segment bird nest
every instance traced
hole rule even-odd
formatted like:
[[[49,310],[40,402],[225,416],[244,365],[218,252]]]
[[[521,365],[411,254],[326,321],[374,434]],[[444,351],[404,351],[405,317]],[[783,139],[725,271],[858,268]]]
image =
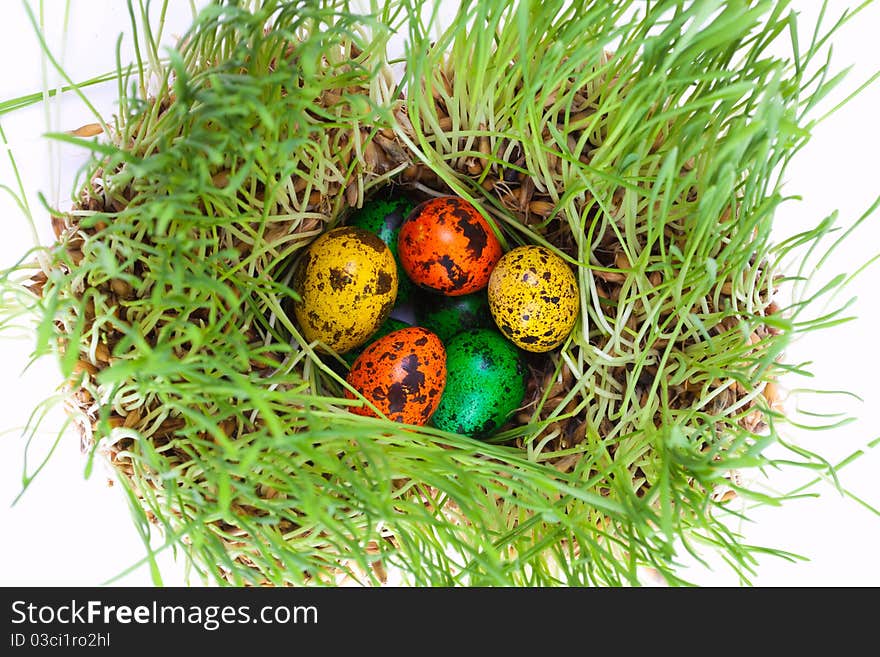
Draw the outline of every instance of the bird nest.
[[[133,75],[135,92],[120,98],[120,113],[97,140],[77,139],[93,154],[73,208],[52,215],[57,241],[30,286],[61,355],[71,412],[81,431],[83,449],[106,457],[132,495],[134,515],[151,522],[207,577],[234,584],[383,583],[391,570],[411,584],[634,584],[646,566],[675,584],[677,551],[703,537],[739,565],[751,550],[723,528],[724,505],[737,494],[749,496],[736,474],[741,466],[758,465],[781,417],[775,385],[794,326],[791,312],[778,307],[778,256],[769,234],[779,194],[779,168],[802,142],[778,137],[780,125],[798,125],[802,80],[786,60],[757,57],[752,31],[773,34],[778,17],[722,10],[705,24],[690,4],[670,17],[646,6],[637,20],[621,20],[622,2],[584,12],[535,6],[530,21],[513,2],[466,3],[437,38],[412,18],[420,8],[388,1],[379,15],[359,16],[329,0],[317,7],[265,2],[252,9],[211,7],[199,16],[165,65]],[[373,196],[392,192],[419,201],[449,193],[469,199],[489,219],[506,249],[525,243],[548,246],[571,263],[582,292],[580,314],[569,339],[551,352],[529,355],[527,397],[500,432],[484,440],[352,414],[335,357],[305,341],[285,307],[292,294],[283,275],[306,246]],[[387,47],[395,30],[409,35],[402,69],[388,67]],[[148,95],[144,81],[152,71],[159,90]]]

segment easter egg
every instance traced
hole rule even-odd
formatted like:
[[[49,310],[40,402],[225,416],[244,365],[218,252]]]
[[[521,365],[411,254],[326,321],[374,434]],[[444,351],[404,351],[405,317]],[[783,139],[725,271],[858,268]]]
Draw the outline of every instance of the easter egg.
[[[453,196],[445,196],[427,200],[415,207],[402,224],[398,238],[398,246],[401,265],[408,276],[418,286],[450,296],[469,294],[485,288],[492,270],[502,254],[502,247],[488,223],[474,206],[464,199]]]
[[[373,404],[388,418],[396,422],[417,425],[425,425],[438,407],[445,385],[447,373],[445,348],[439,338],[433,333],[421,327],[408,327],[391,332],[369,344],[354,362],[346,379],[350,385]],[[351,407],[351,411],[360,415],[375,416],[373,409],[366,405]],[[344,394],[350,399],[357,398],[347,389]]]
[[[485,289],[471,294],[456,296],[448,296],[435,293],[422,293],[415,297],[414,308],[415,318],[418,324],[436,333],[444,343],[461,331],[472,328],[491,328],[495,326],[489,308],[488,299]]]
[[[526,391],[526,369],[519,349],[494,329],[469,329],[459,333],[446,343],[448,372],[445,390],[432,420],[433,425],[440,429],[476,438],[485,438],[505,424],[511,413],[521,405]]]
[[[395,302],[398,284],[397,270],[392,253],[386,244],[373,233],[354,227],[338,227],[323,234],[312,242],[297,262],[291,285],[301,298],[294,304],[294,312],[304,338],[309,341],[317,340],[341,354],[362,344],[374,333],[390,314]]]
[[[394,331],[411,326],[406,322],[394,317],[388,317],[374,334],[370,336],[364,344],[349,351],[343,355],[343,359],[351,366],[357,358],[369,344],[382,337]]]
[[[490,310],[498,327],[504,335],[522,349],[532,352],[547,352],[560,345],[570,333],[576,321],[579,308],[579,296],[577,282],[569,266],[562,258],[546,247],[534,245],[515,247],[500,259],[491,275],[487,290]]]
[[[401,225],[415,205],[407,198],[400,196],[389,198],[378,197],[366,201],[363,206],[352,213],[348,221],[349,225],[364,229],[376,235],[390,247],[398,267],[398,288],[397,305],[405,304],[411,301],[414,285],[410,279],[404,274],[399,261],[398,250],[398,237]]]

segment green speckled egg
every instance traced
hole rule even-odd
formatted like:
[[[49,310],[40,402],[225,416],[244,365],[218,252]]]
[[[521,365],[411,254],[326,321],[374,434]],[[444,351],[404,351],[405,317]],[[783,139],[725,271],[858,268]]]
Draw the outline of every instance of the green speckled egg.
[[[414,310],[417,323],[438,335],[444,343],[463,330],[474,328],[494,328],[494,322],[489,309],[488,298],[485,289],[477,292],[461,296],[448,296],[435,293],[425,292],[416,295],[414,301]]]
[[[361,228],[376,235],[390,247],[398,268],[398,288],[397,305],[408,304],[412,299],[415,285],[407,276],[401,266],[398,251],[398,237],[401,225],[406,217],[414,209],[414,204],[407,198],[400,196],[388,198],[375,198],[367,200],[363,206],[352,213],[348,221],[349,225]]]
[[[488,286],[488,296],[491,312],[498,327],[504,335],[524,350],[538,353],[553,350],[567,338],[575,324],[579,310],[579,295],[577,282],[571,269],[561,257],[546,247],[534,245],[515,247],[501,258],[492,272]]]
[[[526,368],[520,350],[494,329],[469,329],[459,333],[446,343],[447,367],[446,386],[438,407],[433,416],[433,423],[437,428],[475,438],[486,438],[504,425],[511,413],[521,405],[526,391]]]
[[[342,354],[365,343],[389,316],[395,302],[398,284],[396,267],[391,250],[376,235],[355,227],[344,226],[332,229],[316,238],[298,260],[293,275],[292,286],[301,298],[294,305],[294,312],[304,338],[309,342],[317,340],[338,353]]]
[[[345,353],[342,358],[351,366],[359,355],[363,352],[365,348],[377,340],[394,331],[411,326],[406,322],[393,317],[389,317],[379,328],[363,345]]]

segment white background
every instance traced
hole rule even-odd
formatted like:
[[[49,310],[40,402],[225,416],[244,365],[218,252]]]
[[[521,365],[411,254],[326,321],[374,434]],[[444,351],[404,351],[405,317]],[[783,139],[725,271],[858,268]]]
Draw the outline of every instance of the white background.
[[[48,465],[18,502],[12,505],[21,488],[24,446],[21,429],[35,405],[55,393],[60,380],[55,363],[45,358],[24,371],[33,343],[27,333],[14,340],[8,333],[0,338],[0,439],[0,585],[94,585],[108,581],[135,564],[145,554],[120,488],[107,486],[112,473],[99,466],[89,480],[83,479],[84,462],[75,432],[66,431]],[[752,583],[764,586],[880,586],[880,518],[825,483],[815,489],[819,497],[796,500],[777,508],[748,509],[750,521],[738,527],[747,543],[785,550],[810,558],[793,563],[770,557],[759,560]],[[809,409],[852,414],[857,420],[838,429],[817,433],[785,428],[783,436],[836,462],[880,436],[880,389],[878,385],[877,294],[880,262],[859,276],[840,298],[858,297],[851,309],[857,321],[804,338],[788,351],[788,362],[811,361],[812,381],[786,381],[786,386],[849,390],[863,397],[861,403],[832,398],[811,402]],[[880,84],[876,84],[814,130],[813,138],[788,172],[785,191],[804,199],[783,204],[776,216],[780,236],[811,227],[836,208],[840,211],[839,226],[848,227],[879,195],[877,156],[880,151]],[[38,191],[62,208],[68,207],[72,177],[81,159],[75,148],[51,146],[40,135],[49,130],[71,130],[94,120],[79,100],[67,97],[0,117],[23,180],[43,243],[52,240],[48,219],[35,198]],[[43,0],[46,39],[73,79],[82,80],[113,68],[115,41],[120,32],[129,33],[125,1],[72,0],[68,38],[62,39],[64,0]],[[61,80],[50,66],[44,71],[36,37],[20,1],[4,0],[0,9],[0,101],[43,89],[44,74],[51,88]],[[834,70],[853,66],[843,86],[822,104],[828,110],[880,68],[880,8],[876,3],[835,36]],[[822,282],[839,273],[848,273],[880,251],[880,213],[875,213],[816,274]],[[0,192],[0,216],[4,230],[0,245],[0,268],[10,266],[34,244],[29,226],[9,196]],[[879,447],[839,472],[842,485],[876,507],[880,507],[876,481],[880,460]],[[29,466],[34,467],[64,423],[64,413],[57,407],[46,418]],[[701,585],[737,585],[736,577],[713,562],[714,571],[693,565],[686,573]],[[169,34],[182,32],[188,21],[188,2],[172,2],[167,21]],[[787,491],[805,480],[801,471],[785,469],[769,474],[776,490]],[[160,558],[165,584],[184,584],[183,567],[167,552]],[[114,87],[86,91],[104,117],[113,114]],[[151,585],[149,570],[142,566],[113,581],[118,585]],[[0,146],[0,183],[15,186],[5,147]],[[804,0],[792,4],[803,13],[804,26],[812,25],[818,3]],[[831,0],[830,15],[837,16],[849,3]],[[794,395],[786,403],[792,413],[797,405]]]

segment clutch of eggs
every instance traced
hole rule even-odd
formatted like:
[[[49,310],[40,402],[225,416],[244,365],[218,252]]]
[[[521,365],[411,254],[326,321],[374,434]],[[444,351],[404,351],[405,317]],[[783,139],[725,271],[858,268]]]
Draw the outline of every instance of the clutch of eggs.
[[[577,281],[567,263],[550,249],[534,245],[516,247],[506,254],[486,220],[472,204],[456,196],[443,196],[415,205],[404,197],[373,198],[349,217],[350,225],[333,229],[316,239],[297,262],[292,285],[302,299],[293,306],[305,339],[319,341],[339,353],[350,366],[345,381],[370,403],[349,408],[360,415],[382,415],[394,421],[416,425],[432,424],[439,429],[484,439],[502,427],[524,399],[527,375],[522,351],[547,352],[559,346],[571,332],[580,309]],[[402,293],[412,305],[416,327],[391,316],[400,306]],[[345,392],[350,400],[358,397],[349,390]]]

